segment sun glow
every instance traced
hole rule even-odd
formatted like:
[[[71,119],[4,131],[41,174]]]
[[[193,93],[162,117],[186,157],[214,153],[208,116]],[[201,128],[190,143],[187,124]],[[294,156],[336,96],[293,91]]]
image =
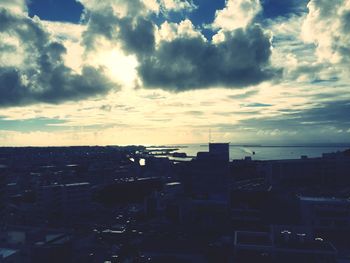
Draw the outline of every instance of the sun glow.
[[[99,66],[103,66],[107,68],[107,72],[109,76],[112,80],[117,81],[124,85],[130,86],[134,84],[135,80],[137,77],[137,73],[136,69],[138,65],[138,61],[134,55],[126,55],[118,49],[113,49],[106,51],[102,51],[97,55],[96,62]]]

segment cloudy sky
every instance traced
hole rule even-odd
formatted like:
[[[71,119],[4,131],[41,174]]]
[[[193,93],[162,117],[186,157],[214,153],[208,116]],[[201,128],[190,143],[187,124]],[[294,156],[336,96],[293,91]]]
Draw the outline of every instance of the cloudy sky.
[[[307,143],[350,142],[350,0],[129,0],[0,0],[0,145],[100,145],[200,143],[207,141],[210,128],[213,140],[237,143]]]

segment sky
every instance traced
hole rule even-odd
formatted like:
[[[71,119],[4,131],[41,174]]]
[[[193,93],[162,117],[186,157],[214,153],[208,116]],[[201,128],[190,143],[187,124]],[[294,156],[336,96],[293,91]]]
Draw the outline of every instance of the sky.
[[[212,141],[238,143],[265,143],[288,144],[313,143],[350,143],[350,0],[103,0],[0,0],[0,146],[26,146],[168,144],[203,143],[208,141],[209,129]]]

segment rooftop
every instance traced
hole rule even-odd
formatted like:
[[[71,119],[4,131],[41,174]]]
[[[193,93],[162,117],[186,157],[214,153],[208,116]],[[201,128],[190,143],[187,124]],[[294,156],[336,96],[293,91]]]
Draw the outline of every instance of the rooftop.
[[[311,251],[315,251],[323,253],[336,253],[336,250],[330,242],[326,242],[319,238],[313,239],[309,237],[305,234],[292,233],[289,231],[285,231],[289,238],[282,236],[279,238],[275,236],[274,240],[269,232],[238,231],[237,231],[235,233],[235,244],[245,246],[269,247],[281,250],[288,250]]]
[[[77,186],[86,186],[91,184],[88,182],[83,182],[81,183],[75,183],[65,184],[66,187]]]
[[[301,201],[313,202],[332,203],[345,203],[350,204],[350,199],[343,198],[329,197],[314,197],[302,196],[298,196],[298,199]]]
[[[0,258],[6,258],[18,252],[17,250],[10,249],[4,248],[0,248]]]
[[[241,231],[237,231],[235,234],[235,243],[238,245],[244,245],[263,246],[273,246],[272,241],[269,233],[265,232],[257,232]]]

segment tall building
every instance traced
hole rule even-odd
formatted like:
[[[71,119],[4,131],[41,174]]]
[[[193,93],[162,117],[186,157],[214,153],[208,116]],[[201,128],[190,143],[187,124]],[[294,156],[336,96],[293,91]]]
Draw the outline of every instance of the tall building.
[[[1,167],[1,164],[0,167],[0,226],[2,221],[3,223],[4,221],[5,210],[6,200],[6,178],[5,167]]]
[[[214,195],[223,195],[227,198],[227,192],[228,186],[227,182],[229,171],[229,143],[209,143],[209,152],[198,152],[196,158],[184,166],[185,168],[182,174],[185,188],[185,192],[195,195],[205,196],[207,199]]]
[[[179,174],[184,187],[184,192],[190,199],[188,208],[189,222],[193,223],[193,229],[200,232],[204,230],[215,234],[222,233],[228,224],[229,202],[229,186],[228,182],[229,166],[229,143],[209,143],[209,152],[198,152],[196,158],[189,162],[183,164]]]
[[[211,158],[220,161],[224,161],[229,162],[230,157],[229,154],[229,143],[209,143],[209,153]]]

